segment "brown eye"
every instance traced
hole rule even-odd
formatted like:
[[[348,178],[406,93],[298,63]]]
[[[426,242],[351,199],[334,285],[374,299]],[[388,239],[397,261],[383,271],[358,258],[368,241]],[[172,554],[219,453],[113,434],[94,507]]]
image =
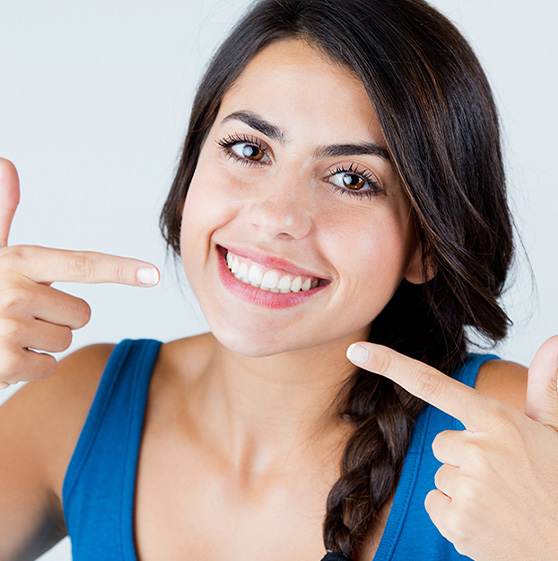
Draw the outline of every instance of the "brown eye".
[[[239,156],[246,159],[259,162],[263,159],[265,155],[265,151],[259,147],[255,145],[246,143],[237,143],[230,148]]]
[[[369,197],[378,195],[383,192],[378,180],[374,174],[366,169],[357,169],[356,165],[351,163],[347,168],[341,167],[336,168],[325,180],[330,183],[335,191],[341,194],[346,194],[358,196],[365,196]]]
[[[355,174],[345,173],[342,178],[343,185],[347,188],[354,190],[360,190],[365,186],[366,182],[363,178]]]
[[[339,187],[345,188],[349,190],[355,191],[359,191],[367,187],[368,183],[366,179],[355,173],[351,173],[347,171],[340,171],[332,175],[332,182]]]

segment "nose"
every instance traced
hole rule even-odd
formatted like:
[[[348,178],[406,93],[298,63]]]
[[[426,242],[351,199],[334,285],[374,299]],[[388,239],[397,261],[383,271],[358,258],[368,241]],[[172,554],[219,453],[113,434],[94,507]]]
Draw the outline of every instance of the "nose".
[[[249,213],[250,223],[263,233],[270,237],[290,237],[296,239],[302,239],[310,233],[312,225],[310,206],[306,192],[307,187],[301,185],[301,178],[294,179],[291,175],[290,179],[282,181],[266,181],[267,185],[261,188],[258,195],[252,203]]]

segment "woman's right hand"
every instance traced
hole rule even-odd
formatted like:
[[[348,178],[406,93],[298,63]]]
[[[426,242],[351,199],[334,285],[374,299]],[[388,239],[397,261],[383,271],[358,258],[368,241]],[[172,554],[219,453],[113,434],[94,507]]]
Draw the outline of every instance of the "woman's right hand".
[[[62,250],[26,245],[6,246],[12,220],[19,202],[19,182],[16,168],[7,160],[0,157],[0,389],[21,381],[29,381],[48,377],[55,372],[57,362],[53,356],[39,351],[60,352],[68,349],[72,340],[72,330],[80,328],[89,322],[91,309],[83,299],[69,295],[50,286],[54,282],[105,283],[109,282],[137,286],[155,286],[159,280],[159,272],[152,264],[142,261],[95,252]]]

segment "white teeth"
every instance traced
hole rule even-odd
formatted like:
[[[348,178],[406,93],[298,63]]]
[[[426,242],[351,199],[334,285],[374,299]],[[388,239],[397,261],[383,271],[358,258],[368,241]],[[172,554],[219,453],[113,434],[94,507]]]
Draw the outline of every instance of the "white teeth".
[[[287,293],[291,292],[291,281],[290,277],[287,276],[283,276],[277,285],[277,287],[281,293]]]
[[[235,274],[238,272],[240,265],[239,259],[236,257],[235,256],[232,260],[232,266],[230,267],[233,274]],[[318,282],[316,281],[315,281],[316,283]]]
[[[302,281],[300,276],[297,276],[292,282],[291,287],[291,291],[293,292],[297,292],[301,290],[302,286]]]
[[[237,273],[238,279],[246,283],[249,283],[248,274],[249,276],[249,270],[248,266],[245,262],[241,262],[243,263],[240,263],[239,269]]]
[[[227,252],[226,261],[228,268],[237,279],[245,283],[264,290],[273,292],[286,294],[292,292],[307,291],[320,285],[318,279],[311,280],[309,277],[303,284],[301,276],[297,276],[293,281],[287,274],[280,278],[280,272],[273,270],[269,270],[264,275],[261,268],[256,265],[249,265],[229,252]]]
[[[258,266],[254,265],[253,264],[250,268],[248,278],[248,279],[251,285],[255,287],[259,287],[262,281],[263,274],[261,270]]]
[[[279,277],[278,273],[275,271],[269,271],[265,273],[261,282],[261,289],[267,289],[271,291],[278,291],[278,287]]]

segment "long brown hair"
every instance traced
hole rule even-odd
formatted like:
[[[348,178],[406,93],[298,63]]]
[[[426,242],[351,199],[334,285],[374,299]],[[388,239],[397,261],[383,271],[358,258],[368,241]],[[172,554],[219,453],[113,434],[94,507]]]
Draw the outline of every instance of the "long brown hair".
[[[213,57],[198,88],[178,170],[159,221],[167,246],[180,256],[181,212],[200,150],[215,119],[224,95],[256,53],[275,41],[292,38],[304,40],[354,72],[362,80],[380,123],[388,149],[410,200],[418,237],[423,249],[423,270],[436,272],[433,279],[419,286],[403,281],[389,303],[371,325],[369,340],[386,345],[450,374],[467,360],[467,330],[474,330],[493,342],[504,337],[510,322],[499,302],[513,253],[513,229],[506,198],[498,118],[491,91],[482,68],[467,42],[449,21],[423,0],[263,0],[254,3]],[[382,506],[393,494],[411,436],[413,423],[423,403],[384,378],[359,369],[346,381],[336,401],[340,415],[355,427],[342,456],[341,476],[328,494],[323,531],[325,549],[351,555],[361,545]]]

